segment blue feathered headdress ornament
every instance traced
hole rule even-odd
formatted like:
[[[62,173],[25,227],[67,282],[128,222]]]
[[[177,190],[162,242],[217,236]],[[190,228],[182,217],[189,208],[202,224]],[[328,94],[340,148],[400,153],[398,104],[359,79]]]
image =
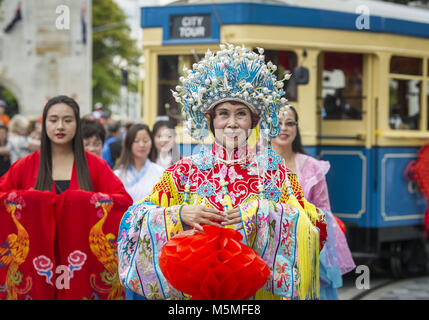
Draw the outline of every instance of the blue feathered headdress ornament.
[[[266,64],[264,60],[264,48],[258,48],[259,54],[242,47],[230,45],[220,45],[221,50],[213,54],[209,49],[200,62],[194,64],[191,70],[185,67],[183,76],[179,79],[182,85],[176,86],[176,91],[172,90],[175,100],[182,105],[185,118],[184,129],[195,139],[199,140],[209,135],[208,121],[205,115],[208,111],[221,102],[234,100],[242,103],[249,107],[251,111],[260,117],[259,125],[261,134],[266,138],[274,138],[279,134],[280,130],[278,119],[279,108],[286,103],[287,99],[282,97],[285,93],[283,89],[283,81],[291,76],[287,74],[283,80],[278,80],[274,73],[278,69],[271,61]]]

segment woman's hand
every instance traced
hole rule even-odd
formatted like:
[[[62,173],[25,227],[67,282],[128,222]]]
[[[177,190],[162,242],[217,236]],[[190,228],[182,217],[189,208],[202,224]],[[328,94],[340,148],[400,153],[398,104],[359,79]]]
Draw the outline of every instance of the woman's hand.
[[[225,213],[214,208],[207,207],[202,205],[184,205],[181,210],[181,218],[184,223],[201,231],[203,231],[202,225],[214,225],[219,227],[223,227],[222,222],[226,221],[226,218],[224,217]]]
[[[225,214],[226,221],[222,222],[223,227],[224,226],[231,225],[235,225],[234,228],[237,231],[242,229],[242,224],[241,215],[239,211],[239,210],[238,206],[237,208],[224,212]]]

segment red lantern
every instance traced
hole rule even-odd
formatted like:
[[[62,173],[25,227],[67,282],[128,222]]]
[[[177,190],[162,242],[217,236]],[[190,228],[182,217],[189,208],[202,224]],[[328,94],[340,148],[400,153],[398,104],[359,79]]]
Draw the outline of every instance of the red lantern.
[[[192,300],[240,300],[249,299],[265,284],[269,277],[270,271],[267,265],[253,249],[241,243],[242,235],[233,229],[208,226],[203,226],[204,233],[196,230],[188,230],[173,237],[163,246],[159,259],[159,265],[166,279],[174,288],[192,296]]]

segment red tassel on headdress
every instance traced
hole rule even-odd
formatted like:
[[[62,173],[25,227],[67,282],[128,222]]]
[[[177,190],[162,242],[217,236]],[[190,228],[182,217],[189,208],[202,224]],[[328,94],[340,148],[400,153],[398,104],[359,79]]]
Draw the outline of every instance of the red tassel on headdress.
[[[241,243],[242,235],[238,232],[232,229],[213,226],[203,226],[204,233],[194,230],[185,231],[171,238],[163,247],[159,258],[159,265],[166,279],[174,288],[192,296],[192,300],[242,300],[251,298],[268,280],[270,273],[268,266],[254,250]]]

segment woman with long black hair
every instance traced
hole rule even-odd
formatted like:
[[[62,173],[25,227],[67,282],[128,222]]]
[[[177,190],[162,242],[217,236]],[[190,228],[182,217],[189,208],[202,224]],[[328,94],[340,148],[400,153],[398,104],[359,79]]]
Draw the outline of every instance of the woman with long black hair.
[[[150,160],[150,155],[153,150],[153,144],[152,133],[147,125],[139,123],[140,124],[133,124],[128,130],[123,145],[120,157],[114,168],[114,172],[120,179],[123,183],[127,191],[133,199],[134,204],[145,197],[151,192],[153,187],[163,175],[164,169]]]
[[[153,141],[152,134],[148,126],[141,123],[131,125],[127,132],[123,144],[121,154],[117,163],[114,168],[114,172],[120,179],[123,183],[127,191],[133,199],[133,203],[136,203],[151,193],[153,187],[163,175],[164,169],[160,166],[150,160],[150,155],[153,150]],[[126,290],[126,300],[144,300],[145,298],[130,290]]]
[[[79,105],[74,99],[61,95],[50,99],[44,106],[41,139],[41,149],[14,163],[9,170],[0,180],[0,219],[5,222],[0,227],[0,264],[7,273],[0,273],[0,284],[10,281],[10,273],[17,268],[15,261],[19,261],[19,273],[28,280],[26,290],[6,286],[7,290],[6,298],[17,299],[25,299],[29,296],[34,299],[67,299],[98,298],[117,299],[123,297],[123,291],[117,280],[116,238],[120,219],[125,209],[133,203],[122,183],[114,174],[104,160],[84,150],[81,133]],[[21,249],[21,253],[16,250],[17,244]]]

